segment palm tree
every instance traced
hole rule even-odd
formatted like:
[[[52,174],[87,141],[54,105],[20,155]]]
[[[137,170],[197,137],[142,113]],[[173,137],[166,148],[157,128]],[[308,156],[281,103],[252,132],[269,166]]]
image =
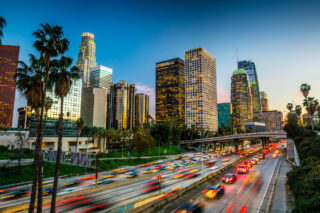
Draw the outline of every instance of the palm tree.
[[[72,65],[72,58],[63,56],[58,60],[52,61],[52,64],[55,68],[55,70],[50,77],[52,79],[56,82],[54,90],[55,95],[60,98],[60,109],[59,122],[58,145],[56,160],[56,164],[54,176],[53,192],[52,193],[51,209],[50,212],[55,212],[56,195],[57,191],[58,179],[60,164],[60,160],[62,152],[62,147],[63,125],[63,113],[64,99],[70,91],[71,86],[74,81],[80,78],[79,73],[79,69],[75,66],[71,67]]]
[[[301,105],[296,105],[295,110],[296,114],[298,118],[298,122],[300,126],[301,124],[301,119],[302,109]]]
[[[23,61],[19,61],[19,67],[15,76],[17,80],[16,84],[18,89],[24,95],[27,100],[28,104],[31,108],[35,110],[36,120],[36,133],[37,137],[39,136],[40,124],[41,117],[40,114],[40,110],[43,100],[43,96],[42,71],[44,67],[44,62],[42,58],[37,59],[34,55],[30,54],[29,57],[29,66],[25,63]],[[35,147],[34,164],[34,177],[32,185],[30,200],[29,212],[34,212],[34,207],[36,196],[37,184],[38,178],[40,171],[40,167],[41,145],[40,141],[36,141]],[[42,191],[42,184],[38,185],[38,189]]]
[[[287,106],[286,106],[289,111],[290,113],[293,107],[293,104],[292,103],[288,103]]]
[[[2,42],[1,38],[3,38],[3,28],[4,28],[6,24],[6,20],[2,17],[0,15],[0,44],[1,46]]]
[[[304,98],[303,105],[306,109],[308,113],[310,119],[311,116],[312,131],[314,131],[314,127],[313,116],[315,112],[318,108],[319,104],[319,101],[313,97],[307,97],[305,100]]]
[[[106,141],[109,153],[111,150],[110,151],[111,143],[115,137],[116,132],[115,131],[114,129],[108,129],[105,131],[106,135],[105,133]]]
[[[76,147],[76,152],[78,152],[78,139],[81,134],[82,130],[84,127],[84,122],[83,118],[79,117],[81,118],[78,118],[76,122],[77,129],[78,133],[77,131]]]
[[[300,90],[305,98],[307,98],[309,94],[310,89],[311,91],[311,86],[305,83],[304,83],[300,86]]]
[[[51,108],[54,103],[53,99],[50,97],[46,97],[45,100],[44,104],[45,114],[45,121],[47,121],[48,113],[48,112]],[[44,134],[46,134],[45,131],[45,127],[44,130]]]

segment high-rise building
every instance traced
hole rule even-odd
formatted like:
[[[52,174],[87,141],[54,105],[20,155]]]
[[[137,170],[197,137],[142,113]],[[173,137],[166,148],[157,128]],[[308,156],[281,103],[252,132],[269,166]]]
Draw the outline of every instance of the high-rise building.
[[[171,120],[177,120],[182,125],[185,121],[185,86],[184,65],[184,61],[179,58],[172,59],[156,63],[156,122],[165,122]]]
[[[261,91],[263,92],[260,92],[261,101],[262,111],[268,111],[269,109],[269,102],[267,97],[267,93],[265,91]]]
[[[80,70],[80,77],[82,78],[85,85],[90,86],[90,69],[97,66],[95,53],[96,47],[96,45],[94,41],[94,36],[92,33],[84,32],[86,33],[82,33],[82,38],[80,47],[80,51],[78,56],[78,60],[76,64],[76,65]]]
[[[85,126],[92,127],[94,127],[93,126],[106,128],[106,124],[107,102],[107,93],[105,88],[99,88],[89,87],[87,88],[82,88],[81,111],[81,117],[83,118]]]
[[[113,128],[122,130],[134,128],[135,114],[135,84],[127,84],[126,81],[122,80],[118,83],[114,84],[112,83],[110,87],[110,92],[108,95],[108,100],[107,123],[107,128]]]
[[[148,122],[149,108],[149,96],[141,93],[137,93],[135,96],[135,126],[139,126],[142,127],[144,123],[146,123]]]
[[[76,123],[77,119],[81,117],[81,108],[82,86],[82,79],[73,81],[70,90],[68,94],[64,99],[63,111],[64,127],[63,136],[77,136],[77,130]],[[60,110],[60,98],[55,95],[54,92],[47,92],[47,97],[53,98],[53,104],[46,114],[45,112],[44,114],[45,117],[43,121],[44,135],[46,137],[53,137],[58,136],[58,129]],[[32,115],[30,131],[31,136],[35,136],[35,132],[36,128],[34,115],[33,117]]]
[[[257,74],[255,64],[254,62],[247,60],[249,61],[243,60],[245,61],[239,61],[238,64],[238,69],[244,69],[246,72],[249,78],[250,87],[252,95],[252,100],[253,116],[255,121],[257,121],[258,118],[258,114],[261,110],[260,93],[259,84]]]
[[[218,112],[218,126],[220,129],[223,124],[226,127],[230,127],[230,103],[219,103],[217,104]]]
[[[241,69],[239,69],[234,71],[231,80],[231,106],[232,110],[231,114],[232,124],[233,133],[238,133],[245,132],[245,123],[253,120],[252,97],[251,89],[249,81],[248,76],[245,70]]]
[[[18,67],[19,53],[19,46],[4,45],[0,45],[0,127],[12,128],[12,121],[14,106],[16,83],[14,76]]]
[[[217,131],[218,127],[217,100],[216,75],[216,59],[202,47],[186,51],[185,52],[185,122],[190,128],[192,124],[197,126],[199,125],[206,129],[213,131]]]
[[[31,117],[32,113],[31,108],[30,106],[24,106],[26,107],[18,108],[17,112],[18,110],[18,128],[21,129],[29,129],[30,127]]]
[[[106,91],[109,91],[111,83],[112,83],[112,69],[110,68],[99,65],[90,69],[90,87],[100,88],[104,88],[108,90]]]
[[[275,110],[271,110],[273,111],[264,111],[259,113],[258,120],[261,123],[265,123],[266,127],[266,131],[271,132],[277,131],[281,131],[282,129],[283,120],[283,116],[282,112]]]

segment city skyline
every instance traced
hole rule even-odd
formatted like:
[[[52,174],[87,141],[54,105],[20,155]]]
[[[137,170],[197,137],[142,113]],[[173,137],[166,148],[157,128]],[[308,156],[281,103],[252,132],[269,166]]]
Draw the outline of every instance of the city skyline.
[[[236,51],[238,47],[238,59],[243,60],[251,60],[255,62],[259,75],[260,90],[267,91],[271,109],[286,111],[285,106],[288,101],[300,105],[303,98],[299,93],[299,84],[306,82],[312,85],[311,96],[319,94],[320,90],[319,78],[317,72],[319,54],[316,50],[320,42],[314,39],[320,36],[320,31],[314,28],[319,16],[316,12],[320,5],[311,1],[303,3],[291,0],[289,5],[284,1],[262,1],[258,3],[247,1],[243,3],[229,2],[222,3],[216,2],[205,4],[206,8],[196,5],[196,11],[203,9],[203,15],[198,16],[198,20],[185,16],[193,10],[191,2],[186,1],[185,10],[177,12],[183,17],[182,21],[173,11],[177,3],[172,3],[171,7],[165,8],[157,2],[146,3],[141,8],[129,3],[124,7],[120,4],[110,2],[103,5],[98,3],[90,5],[90,9],[109,7],[110,15],[94,14],[85,20],[80,20],[82,6],[78,6],[64,15],[58,17],[47,11],[37,13],[41,4],[29,9],[34,12],[25,17],[22,10],[14,7],[15,3],[5,2],[2,8],[7,8],[4,12],[0,8],[2,16],[8,21],[4,33],[3,44],[21,46],[20,59],[25,61],[28,53],[33,51],[32,46],[33,41],[32,32],[38,28],[41,20],[47,23],[60,25],[64,28],[66,36],[71,42],[70,50],[66,53],[76,61],[83,32],[92,32],[95,36],[97,63],[111,67],[114,71],[114,83],[124,78],[130,83],[136,83],[138,92],[147,93],[150,97],[150,113],[154,116],[154,103],[155,81],[154,69],[156,62],[178,57],[182,58],[185,50],[201,46],[205,48],[217,58],[217,71],[218,103],[230,101],[230,77],[236,66]],[[16,96],[16,101],[14,112],[17,116],[17,108],[26,105],[21,102],[21,97]],[[128,11],[128,14],[118,20],[116,13],[122,10]],[[70,0],[61,11],[70,10],[75,3]],[[163,11],[168,11],[168,18],[161,20]],[[250,30],[243,30],[240,23],[246,23]],[[156,8],[151,15],[145,8]],[[150,16],[150,20],[143,19],[145,15]],[[144,10],[144,15],[135,15]],[[158,23],[157,28],[153,27],[153,23]],[[11,13],[11,8],[15,8],[15,13]],[[188,34],[184,31],[191,32],[201,32]],[[21,9],[25,3],[20,2]],[[297,61],[293,66],[291,61]],[[216,12],[209,16],[209,12]],[[218,12],[221,8],[223,14]],[[300,21],[303,16],[304,22]],[[58,4],[52,6],[57,8]],[[17,117],[12,121],[16,122]],[[77,24],[81,22],[81,27]],[[131,36],[127,38],[129,32]],[[105,20],[109,20],[106,24]]]

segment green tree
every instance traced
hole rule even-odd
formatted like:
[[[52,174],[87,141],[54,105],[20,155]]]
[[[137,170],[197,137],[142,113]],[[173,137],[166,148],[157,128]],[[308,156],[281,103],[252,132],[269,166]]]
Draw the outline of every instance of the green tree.
[[[6,20],[2,17],[0,15],[0,45],[2,45],[2,41],[1,38],[3,38],[3,28],[4,28],[6,24]]]
[[[56,159],[56,164],[54,176],[54,180],[52,196],[51,207],[51,212],[55,212],[56,194],[57,193],[58,179],[60,165],[60,161],[62,152],[62,148],[63,126],[63,117],[64,99],[70,91],[71,86],[74,81],[80,78],[79,74],[79,69],[75,66],[72,67],[72,59],[68,57],[63,56],[58,60],[53,60],[52,65],[57,69],[52,73],[51,78],[56,82],[54,90],[55,95],[60,98],[60,109],[59,122],[58,143],[58,147]]]
[[[307,98],[309,94],[310,89],[311,91],[311,86],[306,83],[304,83],[300,86],[300,90],[304,97]]]
[[[48,112],[51,108],[54,103],[53,99],[51,97],[47,97],[46,96],[44,105],[45,115],[45,121],[47,121],[48,113]],[[45,127],[44,130],[44,134],[46,134],[45,131]]]
[[[150,135],[148,135],[146,136],[140,133],[137,134],[136,133],[130,141],[130,143],[134,151],[137,152],[139,160],[140,158],[142,153],[147,151],[147,150],[152,148],[155,146],[155,142],[154,138]]]
[[[290,113],[293,108],[293,104],[292,103],[288,103],[286,107],[289,111]]]
[[[115,137],[116,132],[115,129],[111,128],[112,129],[106,129],[105,132],[106,146],[107,148],[105,149],[108,149],[108,152],[111,152],[111,144],[113,140]]]
[[[84,122],[83,117],[82,119],[81,117],[77,119],[76,124],[77,128],[77,132],[76,147],[76,152],[78,152],[78,138],[80,137],[82,130],[84,127]]]
[[[313,116],[317,109],[319,105],[319,101],[313,97],[309,97],[305,98],[303,102],[303,106],[305,107],[307,112],[308,112],[309,117],[311,120],[312,127],[312,131],[314,131],[314,125]]]

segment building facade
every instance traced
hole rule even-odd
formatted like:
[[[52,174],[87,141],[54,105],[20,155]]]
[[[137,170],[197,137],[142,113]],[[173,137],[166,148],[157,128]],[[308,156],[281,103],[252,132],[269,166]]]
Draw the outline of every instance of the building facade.
[[[184,61],[179,58],[172,59],[156,63],[156,122],[165,122],[171,120],[176,120],[182,124],[185,122],[185,86],[184,65]]]
[[[249,61],[243,60],[245,61],[239,61],[238,64],[238,69],[244,69],[246,72],[248,76],[251,89],[252,100],[253,116],[255,121],[257,121],[259,112],[261,112],[261,103],[260,94],[259,83],[256,69],[255,64],[254,62],[247,60]]]
[[[233,133],[238,133],[245,132],[245,123],[248,122],[253,121],[252,95],[249,81],[248,76],[245,70],[241,69],[239,69],[234,71],[231,80],[231,94],[232,122],[232,127]]]
[[[64,127],[63,135],[72,137],[77,135],[77,130],[76,123],[77,119],[81,117],[81,109],[82,87],[82,78],[73,82],[71,86],[70,90],[68,94],[64,99],[64,103],[63,108],[64,112],[63,116],[64,120]],[[43,122],[44,136],[49,137],[54,137],[58,136],[58,129],[60,110],[60,98],[56,96],[53,92],[47,92],[47,97],[53,98],[53,104],[52,106],[45,115]],[[31,119],[31,123],[30,132],[31,136],[35,136],[36,125],[35,122],[35,116],[33,115]]]
[[[265,91],[261,91],[260,93],[261,101],[262,111],[269,111],[269,102],[267,97],[267,93]]]
[[[142,127],[143,125],[144,124],[148,122],[149,108],[149,96],[141,93],[137,93],[135,96],[135,126],[139,126]]]
[[[16,85],[16,81],[14,77],[16,73],[18,67],[19,55],[19,46],[4,45],[0,45],[0,127],[11,128],[12,126],[12,122],[14,106],[15,95]]]
[[[96,49],[96,45],[94,41],[94,36],[92,33],[84,32],[86,33],[82,33],[82,37],[79,54],[78,55],[78,59],[76,65],[80,70],[80,76],[83,80],[83,82],[86,86],[90,86],[90,69],[97,66],[95,53]]]
[[[192,125],[201,126],[206,129],[213,131],[218,131],[217,95],[216,78],[216,59],[202,47],[186,51],[185,52],[185,122],[189,128]]]
[[[28,129],[30,128],[31,118],[32,113],[31,108],[30,106],[24,106],[26,107],[18,108],[17,112],[18,110],[18,128],[21,129]]]
[[[218,112],[218,128],[221,128],[222,124],[223,125],[226,127],[230,127],[230,121],[231,123],[230,116],[230,103],[219,103],[217,104]]]
[[[112,69],[104,66],[99,65],[90,69],[90,87],[100,88],[104,88],[108,90],[106,91],[109,91],[111,83],[112,83]]]
[[[259,115],[258,119],[260,123],[265,123],[266,127],[266,131],[271,132],[277,131],[281,131],[282,130],[283,122],[283,116],[282,112],[275,110],[271,110],[273,111],[264,111],[259,113]]]
[[[110,87],[110,92],[108,95],[108,100],[107,123],[107,128],[113,128],[121,130],[130,129],[134,127],[135,117],[135,90],[136,92],[135,84],[128,84],[123,79],[118,83],[114,84],[112,83]]]
[[[81,109],[81,117],[83,118],[85,126],[89,127],[93,127],[93,126],[106,128],[106,121],[107,115],[106,117],[107,109],[107,93],[105,88],[97,88],[89,87],[87,88],[82,88]]]

